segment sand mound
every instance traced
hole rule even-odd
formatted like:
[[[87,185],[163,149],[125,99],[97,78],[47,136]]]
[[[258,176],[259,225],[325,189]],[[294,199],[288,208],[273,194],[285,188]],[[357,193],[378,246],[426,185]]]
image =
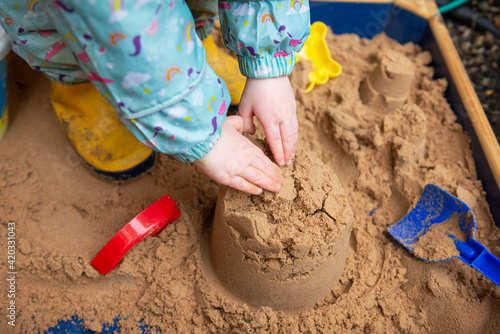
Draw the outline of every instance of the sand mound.
[[[318,159],[304,150],[298,150],[293,166],[284,168],[284,186],[278,194],[267,192],[260,196],[251,196],[232,189],[224,188],[219,195],[211,238],[211,254],[216,273],[225,287],[246,302],[253,306],[269,306],[277,310],[292,310],[310,308],[328,295],[338,281],[344,269],[353,217],[352,211],[340,183],[334,173]]]

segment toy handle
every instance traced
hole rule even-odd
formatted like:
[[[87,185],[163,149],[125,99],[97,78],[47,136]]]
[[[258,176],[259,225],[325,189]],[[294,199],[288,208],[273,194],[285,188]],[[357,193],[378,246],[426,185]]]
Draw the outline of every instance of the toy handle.
[[[484,245],[473,239],[469,239],[465,242],[455,239],[455,244],[460,253],[460,259],[470,266],[476,269],[497,285],[500,286],[500,260],[488,251]]]
[[[103,275],[105,275],[115,268],[122,260],[126,253],[136,244],[150,235],[155,236],[169,224],[180,217],[180,212],[176,204],[168,194],[161,198],[152,204],[129,222],[113,236],[110,240],[99,252],[91,262],[92,266]]]

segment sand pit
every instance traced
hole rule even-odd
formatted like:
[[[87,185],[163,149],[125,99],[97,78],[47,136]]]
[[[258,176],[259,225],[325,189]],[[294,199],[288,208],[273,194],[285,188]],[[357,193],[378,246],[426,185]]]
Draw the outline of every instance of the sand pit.
[[[446,85],[445,80],[433,80],[430,55],[412,44],[400,45],[383,35],[368,41],[353,35],[334,36],[330,32],[327,37],[332,55],[344,68],[341,76],[304,95],[308,63],[300,62],[291,78],[297,97],[300,130],[299,147],[320,159],[338,177],[354,215],[345,268],[332,290],[311,309],[279,312],[268,306],[259,307],[241,302],[215,284],[204,268],[206,253],[201,246],[205,225],[216,205],[218,186],[190,165],[162,156],[152,172],[139,180],[119,185],[111,185],[95,179],[78,160],[62,133],[49,104],[47,79],[29,69],[16,58],[11,57],[11,121],[8,132],[0,144],[0,226],[3,237],[7,234],[7,222],[15,222],[17,239],[16,327],[7,327],[4,316],[1,328],[17,333],[36,333],[57,325],[57,321],[75,316],[83,319],[86,327],[98,331],[117,317],[123,333],[135,333],[139,320],[166,333],[413,333],[497,333],[500,326],[500,288],[457,259],[442,263],[426,263],[413,256],[388,236],[387,227],[402,218],[417,201],[426,183],[435,183],[461,198],[474,210],[478,225],[476,238],[498,256],[500,252],[500,233],[491,218],[468,145],[468,141],[443,95]],[[117,269],[103,278],[88,264],[99,250],[121,227],[149,204],[169,193],[178,204],[183,216],[154,238],[149,238],[132,250]],[[359,95],[362,84],[379,65],[389,50],[410,59],[416,69],[404,107],[388,111],[384,104],[363,103]],[[6,238],[2,237],[0,246],[6,250]],[[2,301],[8,300],[3,289]],[[3,273],[8,272],[3,261]]]

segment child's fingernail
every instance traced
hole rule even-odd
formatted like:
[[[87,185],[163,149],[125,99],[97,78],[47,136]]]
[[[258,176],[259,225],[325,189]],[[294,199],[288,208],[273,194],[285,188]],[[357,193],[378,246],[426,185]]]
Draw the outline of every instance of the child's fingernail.
[[[287,161],[287,165],[290,166],[292,163],[292,159],[291,159]]]
[[[285,162],[286,161],[282,160],[279,162],[279,166],[284,166]]]

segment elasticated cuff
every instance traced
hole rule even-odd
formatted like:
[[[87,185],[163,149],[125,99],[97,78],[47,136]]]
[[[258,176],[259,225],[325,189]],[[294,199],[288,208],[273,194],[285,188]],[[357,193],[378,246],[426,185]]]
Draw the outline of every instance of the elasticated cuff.
[[[218,127],[216,132],[211,136],[206,139],[190,149],[184,153],[171,154],[175,159],[184,162],[193,162],[203,157],[213,148],[220,138],[222,132],[221,127]]]
[[[238,57],[239,66],[241,74],[250,78],[261,79],[285,76],[289,75],[292,71],[295,65],[296,55],[294,52],[287,55],[285,53],[281,56],[272,55],[253,58],[242,56]]]

